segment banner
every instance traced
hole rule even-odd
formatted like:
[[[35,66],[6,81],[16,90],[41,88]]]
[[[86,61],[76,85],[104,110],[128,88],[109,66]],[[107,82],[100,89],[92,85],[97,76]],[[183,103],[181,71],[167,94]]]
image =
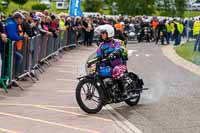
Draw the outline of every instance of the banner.
[[[81,0],[70,0],[70,5],[69,10],[70,16],[83,16],[83,14],[81,10]]]

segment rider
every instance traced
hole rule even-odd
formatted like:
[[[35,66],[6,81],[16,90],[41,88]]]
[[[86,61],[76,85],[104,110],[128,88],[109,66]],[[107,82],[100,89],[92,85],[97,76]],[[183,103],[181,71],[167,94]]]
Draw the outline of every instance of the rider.
[[[122,74],[127,70],[126,65],[124,65],[123,50],[124,52],[122,45],[119,40],[114,39],[114,28],[110,25],[103,25],[101,28],[100,32],[101,36],[102,42],[97,50],[96,55],[97,58],[102,58],[100,59],[108,58],[108,56],[111,61],[109,63],[107,62],[102,62],[101,65],[99,72],[100,70],[100,75],[104,77],[112,77],[119,80],[120,81]],[[126,92],[124,89],[124,94],[125,96]]]
[[[106,25],[108,24],[101,26],[100,33],[100,37],[102,41],[98,49],[97,48],[96,57],[99,58],[104,58],[108,57],[111,53],[115,53],[115,55],[120,56],[122,53],[123,52],[122,45],[118,40],[113,38],[115,33],[114,30],[114,28],[110,25]],[[116,64],[123,64],[123,60],[121,59],[120,61],[116,61],[115,60]],[[114,68],[116,65],[113,65]],[[118,60],[117,58],[116,60]]]

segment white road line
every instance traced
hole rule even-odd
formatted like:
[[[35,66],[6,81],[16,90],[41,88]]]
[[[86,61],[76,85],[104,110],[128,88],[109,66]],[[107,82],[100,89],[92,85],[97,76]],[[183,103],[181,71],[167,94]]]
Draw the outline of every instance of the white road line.
[[[149,54],[145,54],[146,58],[147,57],[151,56]]]
[[[137,50],[128,50],[128,57],[131,57],[133,53],[134,52]]]
[[[58,72],[63,73],[76,74],[78,74],[78,72],[69,71],[59,70],[58,71]]]
[[[65,93],[75,93],[75,90],[59,90],[56,92]]]
[[[107,109],[110,113],[112,117],[113,120],[115,121],[117,125],[123,129],[126,133],[142,133],[142,131],[140,130],[134,125],[125,118],[115,110],[109,105],[108,105],[104,108],[108,108]]]
[[[79,80],[67,79],[56,79],[56,81],[62,81],[73,82],[77,82]]]
[[[135,54],[136,57],[140,56],[138,55],[140,54]]]
[[[68,62],[79,63],[81,61],[79,60],[70,60],[66,59],[68,60],[61,60],[61,62]]]
[[[66,67],[64,68],[71,67],[69,68],[73,67],[71,68],[78,67],[75,65],[55,65],[57,66],[52,66],[53,68],[60,67]]]

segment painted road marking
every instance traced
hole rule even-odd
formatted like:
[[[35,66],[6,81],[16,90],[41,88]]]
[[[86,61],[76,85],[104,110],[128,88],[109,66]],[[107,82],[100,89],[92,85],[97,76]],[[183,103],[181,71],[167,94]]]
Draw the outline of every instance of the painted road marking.
[[[60,60],[61,62],[65,62],[69,63],[73,62],[74,63],[79,63],[81,61],[79,60],[70,60],[66,59],[68,60]]]
[[[113,122],[113,120],[99,117],[95,116],[87,115],[82,114],[69,111],[55,109],[42,106],[36,106],[36,107],[47,110],[52,111],[64,113],[78,116],[83,117],[85,117],[95,119],[104,121],[109,122]]]
[[[24,106],[35,107],[42,106],[50,108],[54,108],[67,109],[79,109],[80,107],[65,106],[60,106],[48,105],[44,105],[30,104],[22,104],[8,103],[0,103],[0,106]]]
[[[17,118],[31,121],[38,122],[50,125],[62,127],[70,129],[77,130],[90,133],[99,133],[98,131],[87,129],[77,127],[63,124],[54,122],[47,121],[45,120],[37,119],[33,118],[20,115],[11,114],[11,113],[0,112],[0,115],[7,116],[15,118]]]
[[[106,107],[111,114],[112,117],[118,126],[120,127],[128,133],[142,133],[142,131],[140,130],[134,125],[125,118],[115,110],[109,105],[106,106]]]
[[[65,93],[75,93],[75,90],[59,90],[56,92]]]
[[[68,71],[62,70],[58,70],[58,72],[63,73],[76,74],[78,74],[78,72]]]
[[[136,57],[140,56],[138,55],[140,54],[135,54]]]
[[[71,68],[78,67],[77,65],[55,65],[57,66],[52,66],[52,68],[63,67],[68,68],[66,67],[71,67],[69,68],[73,67]]]
[[[147,57],[151,56],[149,54],[145,54],[146,58]]]
[[[2,128],[0,128],[1,133],[2,132],[9,133],[19,133],[21,132],[17,132],[15,131]]]
[[[136,50],[128,50],[128,57],[131,57],[134,51],[135,53],[136,51]]]
[[[56,79],[56,81],[60,81],[73,82],[78,82],[78,80],[68,79]]]

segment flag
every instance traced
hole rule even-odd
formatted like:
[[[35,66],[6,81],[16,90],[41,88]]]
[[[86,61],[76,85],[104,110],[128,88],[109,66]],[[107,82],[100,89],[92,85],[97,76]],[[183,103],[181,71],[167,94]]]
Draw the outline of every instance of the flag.
[[[83,14],[81,8],[81,0],[70,0],[70,5],[69,10],[70,16],[83,16]]]

